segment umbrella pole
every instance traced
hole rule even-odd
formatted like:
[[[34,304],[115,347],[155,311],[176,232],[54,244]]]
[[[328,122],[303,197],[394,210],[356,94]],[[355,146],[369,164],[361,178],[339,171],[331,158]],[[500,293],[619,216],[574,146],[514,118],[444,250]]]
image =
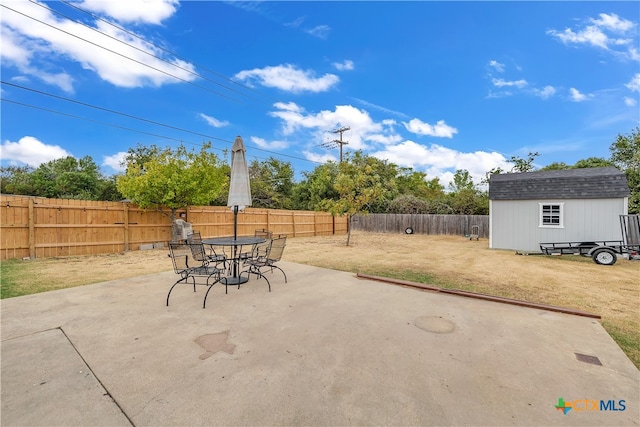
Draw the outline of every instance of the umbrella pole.
[[[237,247],[234,243],[233,248],[233,271],[232,273],[234,278],[237,277],[238,260],[237,259]],[[234,242],[237,238],[237,224],[238,210],[238,206],[234,205],[233,209],[234,215]]]

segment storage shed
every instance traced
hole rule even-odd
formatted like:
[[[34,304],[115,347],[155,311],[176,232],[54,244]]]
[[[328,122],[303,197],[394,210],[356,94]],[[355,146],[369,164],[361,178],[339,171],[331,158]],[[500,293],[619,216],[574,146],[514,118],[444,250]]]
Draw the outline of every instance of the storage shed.
[[[622,240],[619,216],[628,213],[628,198],[630,194],[625,175],[615,167],[602,167],[562,170],[556,170],[492,175],[489,182],[490,224],[490,233],[489,242],[490,248],[515,250],[526,252],[540,252],[539,244],[543,242],[583,242],[607,240]]]

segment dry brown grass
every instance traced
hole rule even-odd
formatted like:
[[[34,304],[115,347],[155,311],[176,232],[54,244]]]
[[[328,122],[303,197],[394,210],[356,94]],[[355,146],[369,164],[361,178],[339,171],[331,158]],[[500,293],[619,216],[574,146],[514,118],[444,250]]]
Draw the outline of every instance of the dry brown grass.
[[[358,232],[353,233],[350,246],[346,247],[346,236],[313,237],[289,239],[283,260],[357,273],[364,273],[471,291],[582,310],[602,316],[602,323],[636,365],[640,365],[640,262],[620,260],[613,266],[599,266],[587,258],[576,256],[519,256],[510,251],[488,249],[488,240],[472,241],[456,236],[405,235]],[[15,287],[33,288],[35,282],[41,284],[37,292],[171,270],[171,262],[165,249],[121,254],[36,260],[24,263],[31,266],[27,272],[19,274],[20,283],[13,283]],[[34,292],[28,289],[16,290],[18,294]]]

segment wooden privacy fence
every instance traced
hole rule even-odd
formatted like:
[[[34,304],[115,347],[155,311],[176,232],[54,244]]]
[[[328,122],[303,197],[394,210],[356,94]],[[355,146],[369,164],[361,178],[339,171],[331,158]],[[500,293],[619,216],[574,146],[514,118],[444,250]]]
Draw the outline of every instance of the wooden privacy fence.
[[[472,231],[472,226],[477,225],[479,228],[479,238],[488,238],[489,234],[489,215],[444,215],[422,214],[370,214],[368,215],[356,215],[352,221],[352,229],[375,232],[404,233],[406,229],[410,227],[414,233],[421,234],[459,235],[466,236],[470,235]]]
[[[0,259],[33,258],[114,253],[138,250],[142,247],[162,246],[171,239],[172,225],[169,217],[155,210],[145,210],[128,203],[41,198],[24,196],[0,195]],[[290,237],[342,234],[347,233],[347,217],[334,217],[329,213],[324,212],[279,210],[246,208],[238,217],[238,235],[253,235],[256,229],[269,229],[275,234],[285,234]],[[233,212],[227,207],[206,206],[202,207],[190,207],[177,211],[177,217],[191,223],[194,230],[199,230],[204,238],[233,235]]]

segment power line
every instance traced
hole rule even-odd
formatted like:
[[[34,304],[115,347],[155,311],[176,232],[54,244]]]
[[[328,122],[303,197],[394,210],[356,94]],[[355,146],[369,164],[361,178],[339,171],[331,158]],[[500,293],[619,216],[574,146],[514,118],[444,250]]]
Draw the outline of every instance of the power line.
[[[200,133],[151,120],[117,111],[67,98],[11,83],[0,80],[0,83],[54,98],[92,108],[133,119],[187,133],[232,144],[234,141],[214,136]],[[1,100],[45,111],[64,115],[83,120],[92,121],[109,126],[115,127],[130,131],[183,142],[181,140],[166,136],[151,133],[97,121],[98,120],[84,118],[61,112],[6,99],[7,98],[0,98]],[[250,148],[267,153],[274,156],[283,157],[318,164],[322,163],[316,162],[305,158],[279,153],[249,145]],[[201,145],[203,144],[189,143],[195,145]]]
[[[225,139],[192,131],[117,111],[71,99],[4,81],[0,81],[3,84],[65,101],[119,115],[176,130],[228,143],[234,142]],[[0,3],[4,8],[49,27],[139,64],[179,80],[239,103],[246,104],[236,99],[183,79],[179,77],[112,50],[24,13]],[[139,51],[164,62],[243,96],[248,95],[221,84],[192,71],[143,50],[139,48],[100,31],[79,21],[73,19],[56,10],[52,9],[33,1],[28,1],[86,27],[96,32],[119,42],[131,48]],[[108,126],[119,128],[125,130],[178,141],[178,139],[106,123],[36,106],[5,99],[1,100],[28,107],[83,120],[91,121]],[[178,54],[150,43],[133,33],[65,1],[61,2],[65,4],[117,28],[137,38],[145,43],[181,59]],[[278,156],[319,164],[322,163],[295,156],[278,153],[256,147],[251,148]],[[266,98],[266,96],[254,90],[227,78],[212,70],[202,67],[205,70],[261,96]]]
[[[12,11],[30,19],[66,34],[117,55],[141,65],[149,68],[166,75],[217,95],[228,99],[238,103],[244,104],[244,102],[221,93],[189,81],[157,68],[122,54],[76,35],[45,22],[24,13],[11,8],[5,5],[0,4],[2,7]]]
[[[221,87],[245,97],[248,97],[249,95],[238,90],[219,83],[187,68],[171,62],[166,59],[151,53],[99,30],[78,20],[76,20],[58,11],[36,2],[33,0],[28,0],[32,3],[57,14],[58,15],[111,39],[151,57],[155,58],[172,66],[180,69],[190,74],[203,79]],[[72,4],[63,1],[63,3],[104,22],[140,40],[147,45],[152,46],[158,50],[162,50],[178,58],[191,62],[187,59],[147,41],[134,33],[127,30],[94,15]],[[236,84],[250,90],[255,93],[258,92],[237,83]],[[232,80],[225,78],[227,80],[233,82]]]
[[[73,103],[87,107],[96,109],[138,120],[157,125],[176,130],[196,135],[210,138],[226,142],[232,143],[232,141],[226,140],[221,138],[199,133],[185,129],[165,124],[148,119],[143,118],[124,113],[106,108],[67,98],[31,88],[7,82],[0,80],[0,83],[21,89],[62,100],[64,101]]]
[[[103,22],[140,40],[158,49],[175,57],[189,62],[216,76],[233,84],[241,87],[262,97],[267,98],[267,96],[256,90],[250,87],[233,80],[222,74],[208,68],[200,64],[194,62],[189,59],[163,47],[152,43],[142,38],[138,35],[101,17],[94,14],[81,8],[76,5],[64,0],[59,1],[64,4],[90,16],[95,19]],[[222,85],[219,83],[212,81],[214,84]],[[230,90],[234,89],[221,85]],[[197,74],[202,78],[207,79],[199,74]]]

